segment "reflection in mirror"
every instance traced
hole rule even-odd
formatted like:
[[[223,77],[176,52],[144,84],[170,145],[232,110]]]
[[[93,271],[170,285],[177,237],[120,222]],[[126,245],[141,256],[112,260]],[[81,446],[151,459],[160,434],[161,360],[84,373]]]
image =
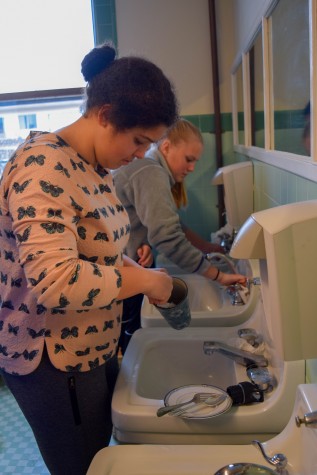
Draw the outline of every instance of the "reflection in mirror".
[[[264,99],[263,76],[263,62],[262,39],[262,29],[257,35],[249,53],[250,63],[250,84],[251,106],[251,145],[264,148]]]
[[[310,99],[310,74],[309,51],[309,0],[280,0],[272,13],[272,37],[273,79],[274,123],[274,134],[275,150],[283,151],[303,155],[310,155],[309,139],[310,135],[310,114],[304,115]]]
[[[244,145],[245,141],[245,136],[244,131],[245,127],[244,122],[244,110],[243,87],[243,79],[242,62],[237,69],[236,74],[236,82],[237,100],[237,104],[238,126],[238,143],[242,145]]]

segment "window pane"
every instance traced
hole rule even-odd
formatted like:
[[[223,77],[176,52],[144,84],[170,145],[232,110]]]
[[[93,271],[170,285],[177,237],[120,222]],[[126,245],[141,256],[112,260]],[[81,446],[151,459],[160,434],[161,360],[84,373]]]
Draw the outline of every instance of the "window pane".
[[[80,65],[84,56],[94,45],[93,26],[90,0],[1,0],[0,29],[0,42],[3,46],[0,50],[0,61],[2,73],[0,79],[0,93],[83,87],[84,82],[80,69]]]
[[[0,75],[0,94],[7,94],[11,97],[2,96],[0,102],[0,178],[5,164],[17,147],[26,137],[31,129],[46,131],[53,131],[80,118],[82,107],[82,89],[85,85],[81,72],[81,62],[86,53],[94,47],[93,21],[90,0],[1,0],[0,29],[0,44],[5,45],[0,51],[0,63],[5,74]]]

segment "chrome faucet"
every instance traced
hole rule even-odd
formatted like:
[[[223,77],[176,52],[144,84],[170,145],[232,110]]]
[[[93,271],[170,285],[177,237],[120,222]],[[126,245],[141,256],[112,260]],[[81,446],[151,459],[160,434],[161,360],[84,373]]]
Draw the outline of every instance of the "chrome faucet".
[[[258,334],[255,329],[251,328],[242,328],[238,330],[238,336],[243,339],[248,343],[255,348],[256,348],[263,342],[263,338],[262,335]]]
[[[241,294],[243,290],[241,285],[239,284],[235,284],[228,286],[226,289],[226,294],[227,292],[231,299],[231,304],[234,306],[240,306],[245,304],[245,302],[242,297]]]
[[[285,455],[281,453],[277,453],[270,457],[267,455],[261,442],[257,440],[253,440],[252,443],[253,446],[258,448],[261,452],[266,461],[275,467],[276,471],[277,474],[284,475],[288,475],[287,465],[288,461],[286,456]]]
[[[217,261],[216,263],[215,260],[221,260],[226,262],[230,269],[233,274],[237,274],[238,273],[231,258],[230,258],[226,255],[223,254],[219,252],[211,252],[213,253],[206,254],[205,257],[209,262],[212,262],[212,260],[214,264],[217,265]]]
[[[237,234],[237,230],[233,229],[232,234],[224,233],[218,237],[221,237],[221,241],[220,244],[221,246],[224,250],[227,255],[230,251],[234,240]]]
[[[222,342],[214,341],[205,341],[203,345],[203,350],[206,355],[210,355],[215,352],[219,353],[229,358],[246,367],[254,366],[259,367],[264,367],[268,366],[268,361],[263,355],[259,355],[243,350],[230,346]]]

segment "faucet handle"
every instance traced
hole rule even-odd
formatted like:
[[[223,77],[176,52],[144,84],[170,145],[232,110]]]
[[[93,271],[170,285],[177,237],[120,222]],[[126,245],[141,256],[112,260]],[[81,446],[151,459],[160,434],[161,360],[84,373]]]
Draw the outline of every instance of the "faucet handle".
[[[303,418],[301,418],[298,416],[295,417],[295,421],[298,428],[301,424],[305,424],[306,427],[315,428],[317,428],[317,411],[312,411],[314,412],[311,412],[304,414]]]
[[[250,278],[247,278],[246,282],[246,286],[250,292],[251,285],[258,286],[256,285],[261,285],[261,281],[260,277],[254,277]]]
[[[242,328],[238,330],[238,336],[243,339],[247,341],[250,345],[256,348],[263,342],[263,337],[257,333],[255,329],[249,328]]]

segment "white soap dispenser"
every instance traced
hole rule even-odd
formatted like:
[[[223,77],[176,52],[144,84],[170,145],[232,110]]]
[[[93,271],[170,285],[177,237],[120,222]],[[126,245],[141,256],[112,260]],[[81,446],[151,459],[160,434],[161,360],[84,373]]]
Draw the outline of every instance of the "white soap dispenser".
[[[248,161],[222,167],[218,169],[212,180],[212,185],[223,185],[224,189],[224,198],[227,222],[237,232],[254,210],[253,197],[253,166],[251,161]]]
[[[230,255],[235,258],[252,258],[259,259],[260,267],[261,288],[265,315],[268,324],[270,335],[275,344],[281,358],[285,361],[290,361],[317,358],[317,313],[317,200],[313,200],[280,206],[259,212],[253,213],[241,228],[231,248]]]

